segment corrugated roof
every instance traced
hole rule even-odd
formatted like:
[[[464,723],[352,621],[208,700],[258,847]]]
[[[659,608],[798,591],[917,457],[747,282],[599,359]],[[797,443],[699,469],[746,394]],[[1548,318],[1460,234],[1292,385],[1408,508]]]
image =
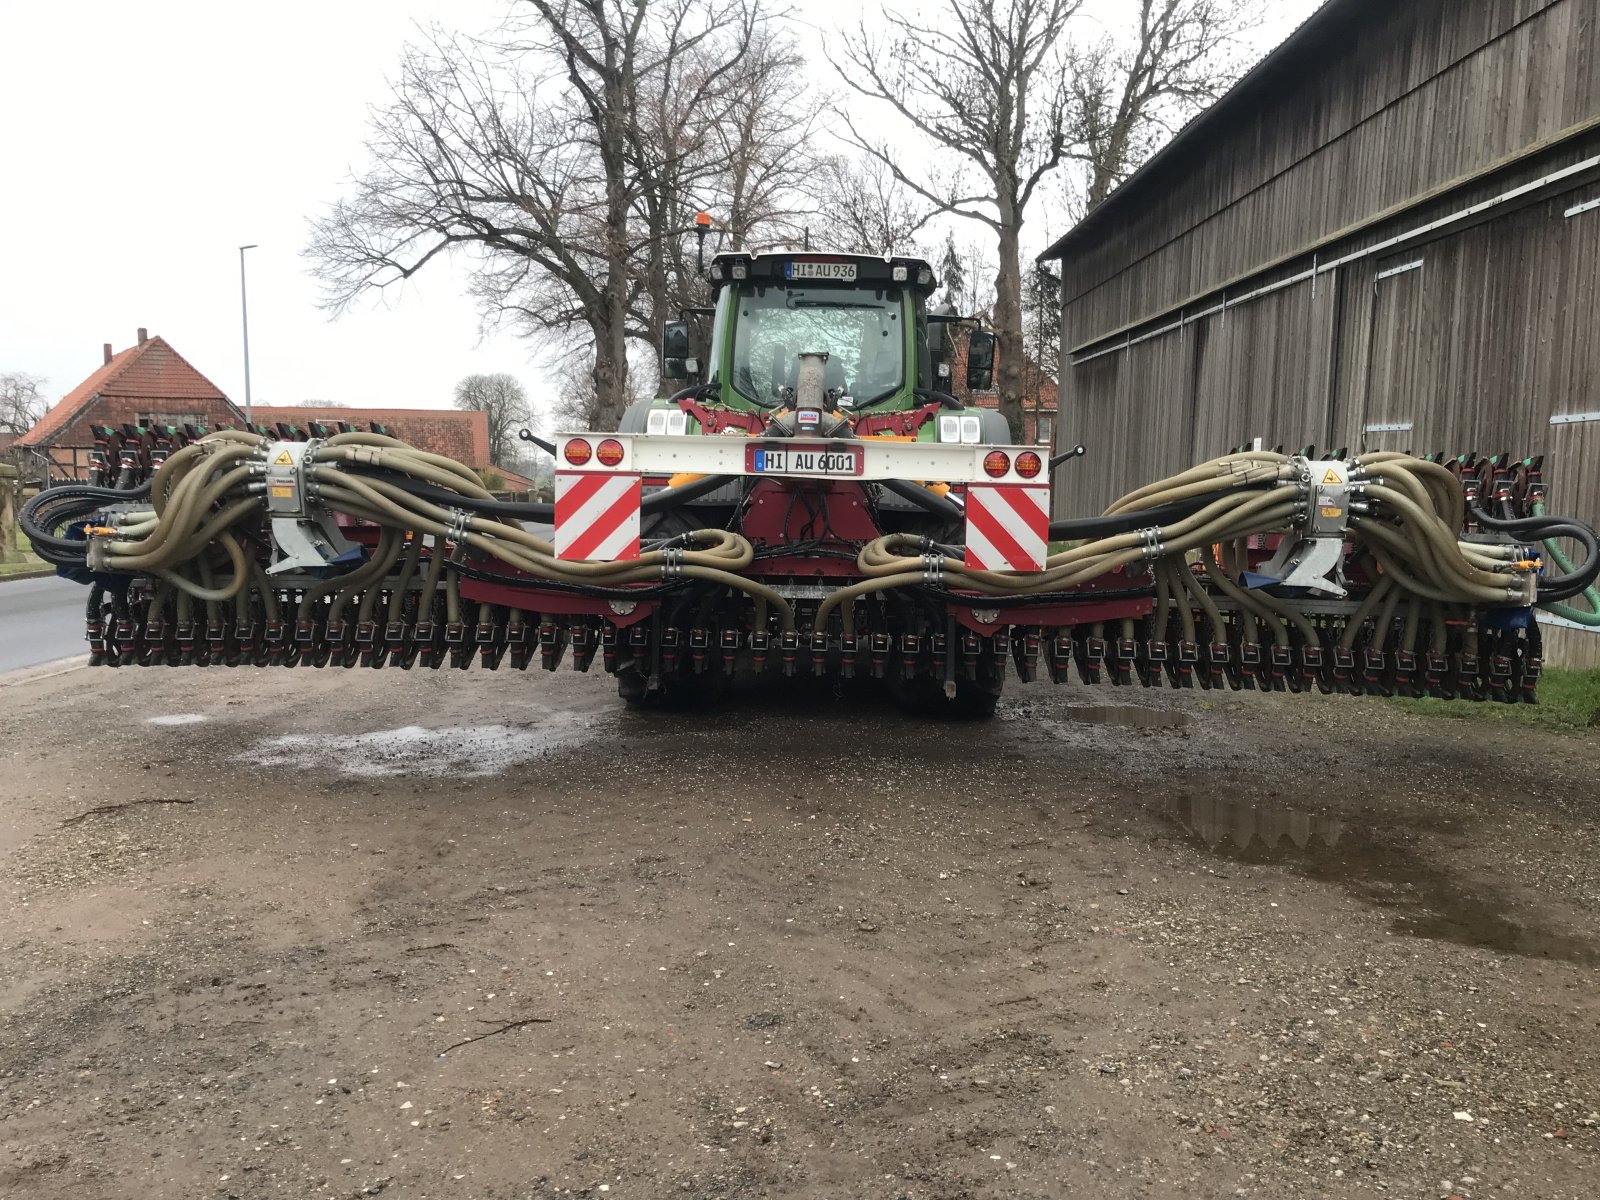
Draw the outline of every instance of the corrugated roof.
[[[36,425],[16,440],[19,447],[47,446],[99,398],[218,401],[233,407],[223,392],[189,363],[159,335],[120,351],[60,400]]]
[[[1223,96],[1192,118],[1172,139],[1111,192],[1104,200],[1039,256],[1039,261],[1061,258],[1071,244],[1102,227],[1122,209],[1149,191],[1153,180],[1189,157],[1206,153],[1205,137],[1228,119],[1241,105],[1260,100],[1286,79],[1292,87],[1299,79],[1301,62],[1321,55],[1325,43],[1359,20],[1366,9],[1378,6],[1378,0],[1324,0],[1321,6],[1239,80]]]

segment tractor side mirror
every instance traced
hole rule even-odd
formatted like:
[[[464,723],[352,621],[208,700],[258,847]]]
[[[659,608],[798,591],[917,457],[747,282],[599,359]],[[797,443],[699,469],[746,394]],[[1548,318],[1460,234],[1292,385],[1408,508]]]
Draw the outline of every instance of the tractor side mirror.
[[[680,320],[664,323],[662,352],[663,360],[663,374],[667,379],[681,380],[687,378],[690,372],[689,361],[691,354],[688,323]]]
[[[966,385],[969,393],[992,390],[995,363],[996,339],[994,334],[980,330],[974,330],[969,334],[966,373]]]

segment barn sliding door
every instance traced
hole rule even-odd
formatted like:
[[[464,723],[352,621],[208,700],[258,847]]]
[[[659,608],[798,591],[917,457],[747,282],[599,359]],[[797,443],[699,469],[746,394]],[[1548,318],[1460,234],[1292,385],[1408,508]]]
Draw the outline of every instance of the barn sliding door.
[[[1387,450],[1408,451],[1414,449],[1414,432],[1428,374],[1428,341],[1425,318],[1426,263],[1422,254],[1413,252],[1378,261],[1372,275],[1373,296],[1367,345],[1368,360],[1354,443],[1360,451]]]

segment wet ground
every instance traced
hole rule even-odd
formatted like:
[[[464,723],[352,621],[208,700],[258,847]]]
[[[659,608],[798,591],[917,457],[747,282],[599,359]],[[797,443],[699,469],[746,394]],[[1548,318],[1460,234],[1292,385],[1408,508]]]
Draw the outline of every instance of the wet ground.
[[[867,688],[780,685],[691,716],[622,711],[600,675],[131,669],[0,680],[6,801],[0,812],[0,1130],[0,1194],[35,1197],[528,1196],[751,1197],[1590,1196],[1600,1132],[1598,747],[1590,740],[1409,715],[1367,700],[1019,686],[986,724],[907,716]]]

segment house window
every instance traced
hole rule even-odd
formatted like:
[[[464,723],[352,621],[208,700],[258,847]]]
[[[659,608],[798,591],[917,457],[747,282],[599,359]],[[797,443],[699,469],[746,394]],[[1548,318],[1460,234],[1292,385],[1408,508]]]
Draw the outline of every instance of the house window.
[[[1036,420],[1036,443],[1045,446],[1053,446],[1054,432],[1054,417],[1039,414]]]
[[[204,425],[207,421],[206,414],[193,412],[181,413],[153,412],[143,412],[136,415],[136,424],[143,427],[158,426],[180,426],[187,424]]]

